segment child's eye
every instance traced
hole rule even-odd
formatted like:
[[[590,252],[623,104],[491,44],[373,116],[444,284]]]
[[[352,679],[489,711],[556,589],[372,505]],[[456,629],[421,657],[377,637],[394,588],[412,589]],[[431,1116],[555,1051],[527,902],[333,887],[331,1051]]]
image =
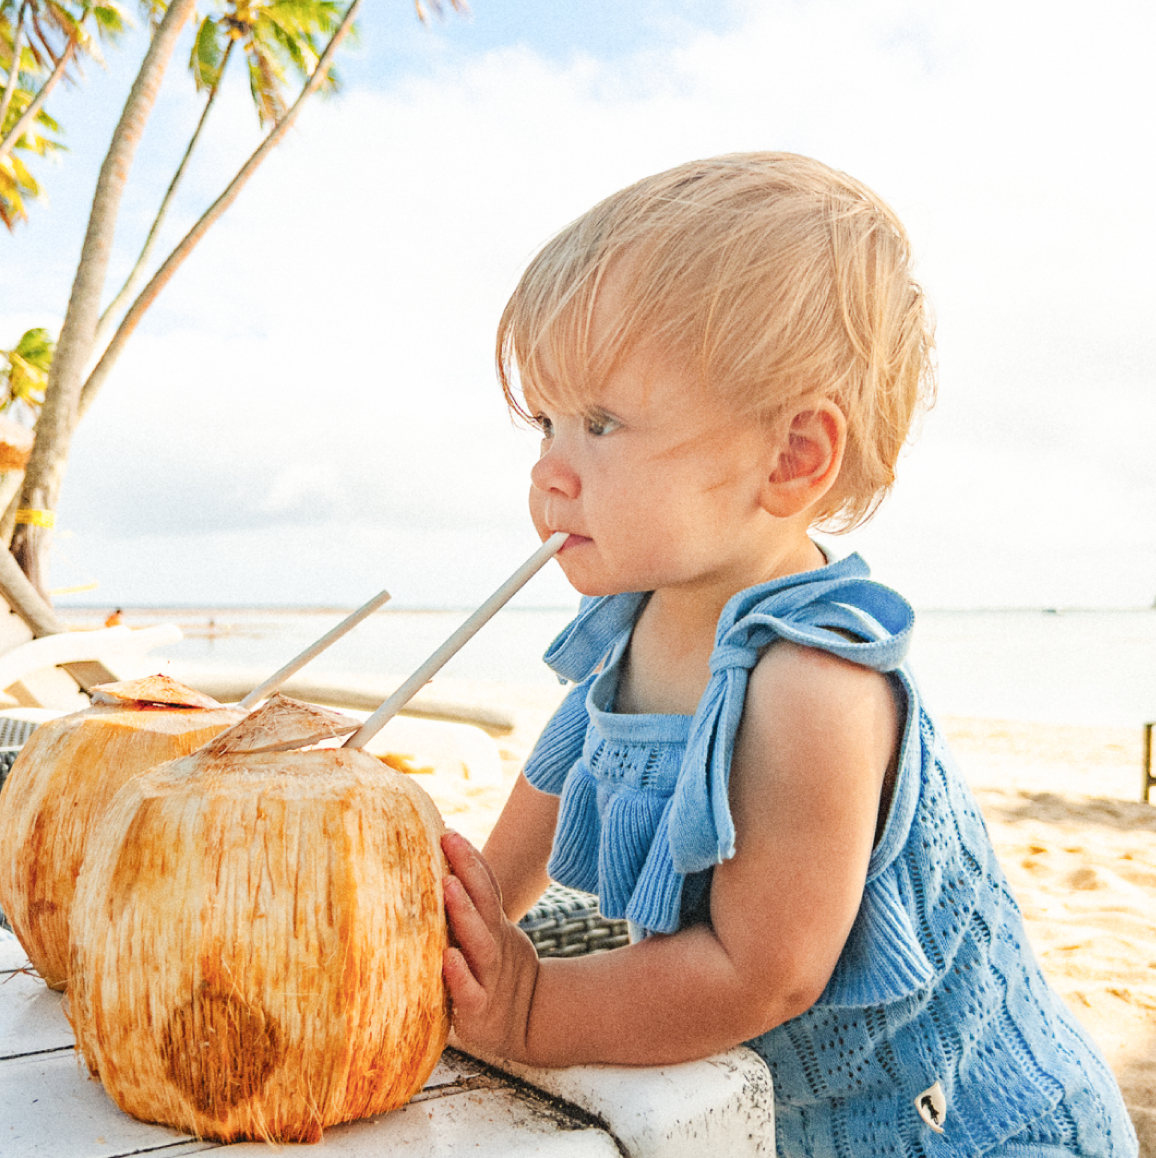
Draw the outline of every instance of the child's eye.
[[[542,413],[537,413],[532,418],[532,423],[544,438],[548,438],[552,436],[553,432],[553,425],[552,420]]]
[[[620,424],[615,418],[603,412],[595,412],[585,416],[585,426],[587,433],[595,437],[606,435],[616,429]]]

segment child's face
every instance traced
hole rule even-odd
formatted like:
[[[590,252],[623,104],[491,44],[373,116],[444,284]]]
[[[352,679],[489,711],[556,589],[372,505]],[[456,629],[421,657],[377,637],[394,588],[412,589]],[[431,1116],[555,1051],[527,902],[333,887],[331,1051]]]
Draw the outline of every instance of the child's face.
[[[771,441],[759,421],[734,417],[671,364],[649,350],[631,354],[580,413],[548,403],[537,389],[526,390],[526,402],[543,431],[542,455],[531,471],[530,513],[542,538],[560,529],[572,535],[557,557],[568,579],[582,594],[607,594],[672,587],[737,590],[764,577],[767,535],[774,522],[759,503],[775,460]]]

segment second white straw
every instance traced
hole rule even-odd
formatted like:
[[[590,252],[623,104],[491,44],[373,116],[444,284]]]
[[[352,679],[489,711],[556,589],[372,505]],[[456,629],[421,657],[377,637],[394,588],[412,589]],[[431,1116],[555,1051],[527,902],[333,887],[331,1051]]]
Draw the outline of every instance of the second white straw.
[[[329,632],[255,688],[239,702],[238,707],[247,711],[276,690],[307,663],[390,599],[388,590],[383,590],[348,616]]]
[[[520,588],[558,552],[569,536],[564,532],[556,532],[459,627],[346,741],[344,747],[362,748],[432,677]]]

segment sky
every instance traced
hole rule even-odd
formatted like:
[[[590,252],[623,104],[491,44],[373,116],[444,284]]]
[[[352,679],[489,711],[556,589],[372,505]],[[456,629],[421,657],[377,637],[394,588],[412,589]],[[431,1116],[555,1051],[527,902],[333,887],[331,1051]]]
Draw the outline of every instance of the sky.
[[[51,559],[51,586],[97,588],[56,598],[61,605],[355,605],[387,586],[399,606],[469,606],[482,600],[536,545],[525,503],[536,438],[511,424],[493,378],[493,333],[504,302],[529,258],[555,231],[605,195],[642,176],[698,156],[766,148],[810,154],[871,184],[905,220],[938,322],[938,399],[900,461],[897,487],[870,524],[832,544],[864,553],[877,576],[923,607],[1150,607],[1156,599],[1156,217],[1153,213],[1156,10],[1147,0],[1105,0],[1093,9],[1033,0],[975,0],[965,5],[896,0],[572,0],[473,0],[470,14],[419,24],[406,0],[368,0],[358,44],[339,56],[343,93],[308,105],[293,130],[155,303],[74,440]],[[143,47],[139,35],[50,105],[71,149],[61,163],[36,169],[49,195],[0,246],[0,348],[32,326],[60,327],[97,172]],[[126,273],[201,107],[184,68],[185,36],[140,149],[119,224],[111,280]],[[173,245],[260,140],[244,76],[231,77],[165,235]],[[575,598],[553,564],[519,597],[522,604],[567,605]]]

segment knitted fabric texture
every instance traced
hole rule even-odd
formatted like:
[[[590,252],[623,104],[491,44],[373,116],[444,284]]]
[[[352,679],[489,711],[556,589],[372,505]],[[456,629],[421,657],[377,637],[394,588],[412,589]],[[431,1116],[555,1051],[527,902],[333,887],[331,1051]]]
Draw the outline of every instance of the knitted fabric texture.
[[[617,669],[645,595],[585,600],[578,616],[546,654],[558,673],[576,681],[525,766],[531,784],[562,797],[549,874],[561,883],[598,894],[604,915],[629,919],[644,932],[673,932],[686,922],[709,919],[709,869],[734,854],[734,830],[727,801],[730,758],[750,672],[763,648],[778,637],[819,648],[891,675],[906,701],[906,718],[890,815],[870,860],[861,908],[825,992],[810,1010],[748,1043],[767,1061],[776,1085],[775,1133],[780,1153],[819,1156],[979,1155],[1010,1139],[1049,1144],[1085,1155],[1136,1155],[1136,1139],[1113,1078],[1096,1050],[1042,977],[975,804],[903,665],[914,617],[899,595],[869,580],[863,560],[855,555],[824,568],[742,591],[727,604],[719,623],[709,685],[694,716],[616,715],[613,708]],[[937,1082],[947,1102],[942,1134],[934,1131],[916,1102]]]
[[[911,609],[895,592],[868,580],[866,564],[856,555],[817,570],[790,576],[740,592],[726,604],[718,625],[708,687],[688,728],[682,716],[616,716],[612,711],[618,664],[644,596],[632,594],[585,600],[579,615],[548,650],[545,661],[561,675],[587,683],[598,661],[607,660],[582,699],[572,691],[544,739],[551,753],[535,751],[525,774],[544,791],[557,791],[544,770],[553,767],[553,748],[569,743],[565,755],[578,755],[585,714],[596,727],[563,790],[559,828],[564,840],[556,845],[549,869],[555,879],[583,879],[587,888],[597,879],[604,915],[625,918],[646,931],[669,933],[678,928],[684,876],[710,868],[734,855],[734,829],[728,802],[729,768],[750,672],[765,647],[778,637],[818,648],[883,672],[897,669],[906,653],[913,621]],[[643,734],[655,750],[642,767],[624,755]],[[847,633],[866,638],[854,643]]]

